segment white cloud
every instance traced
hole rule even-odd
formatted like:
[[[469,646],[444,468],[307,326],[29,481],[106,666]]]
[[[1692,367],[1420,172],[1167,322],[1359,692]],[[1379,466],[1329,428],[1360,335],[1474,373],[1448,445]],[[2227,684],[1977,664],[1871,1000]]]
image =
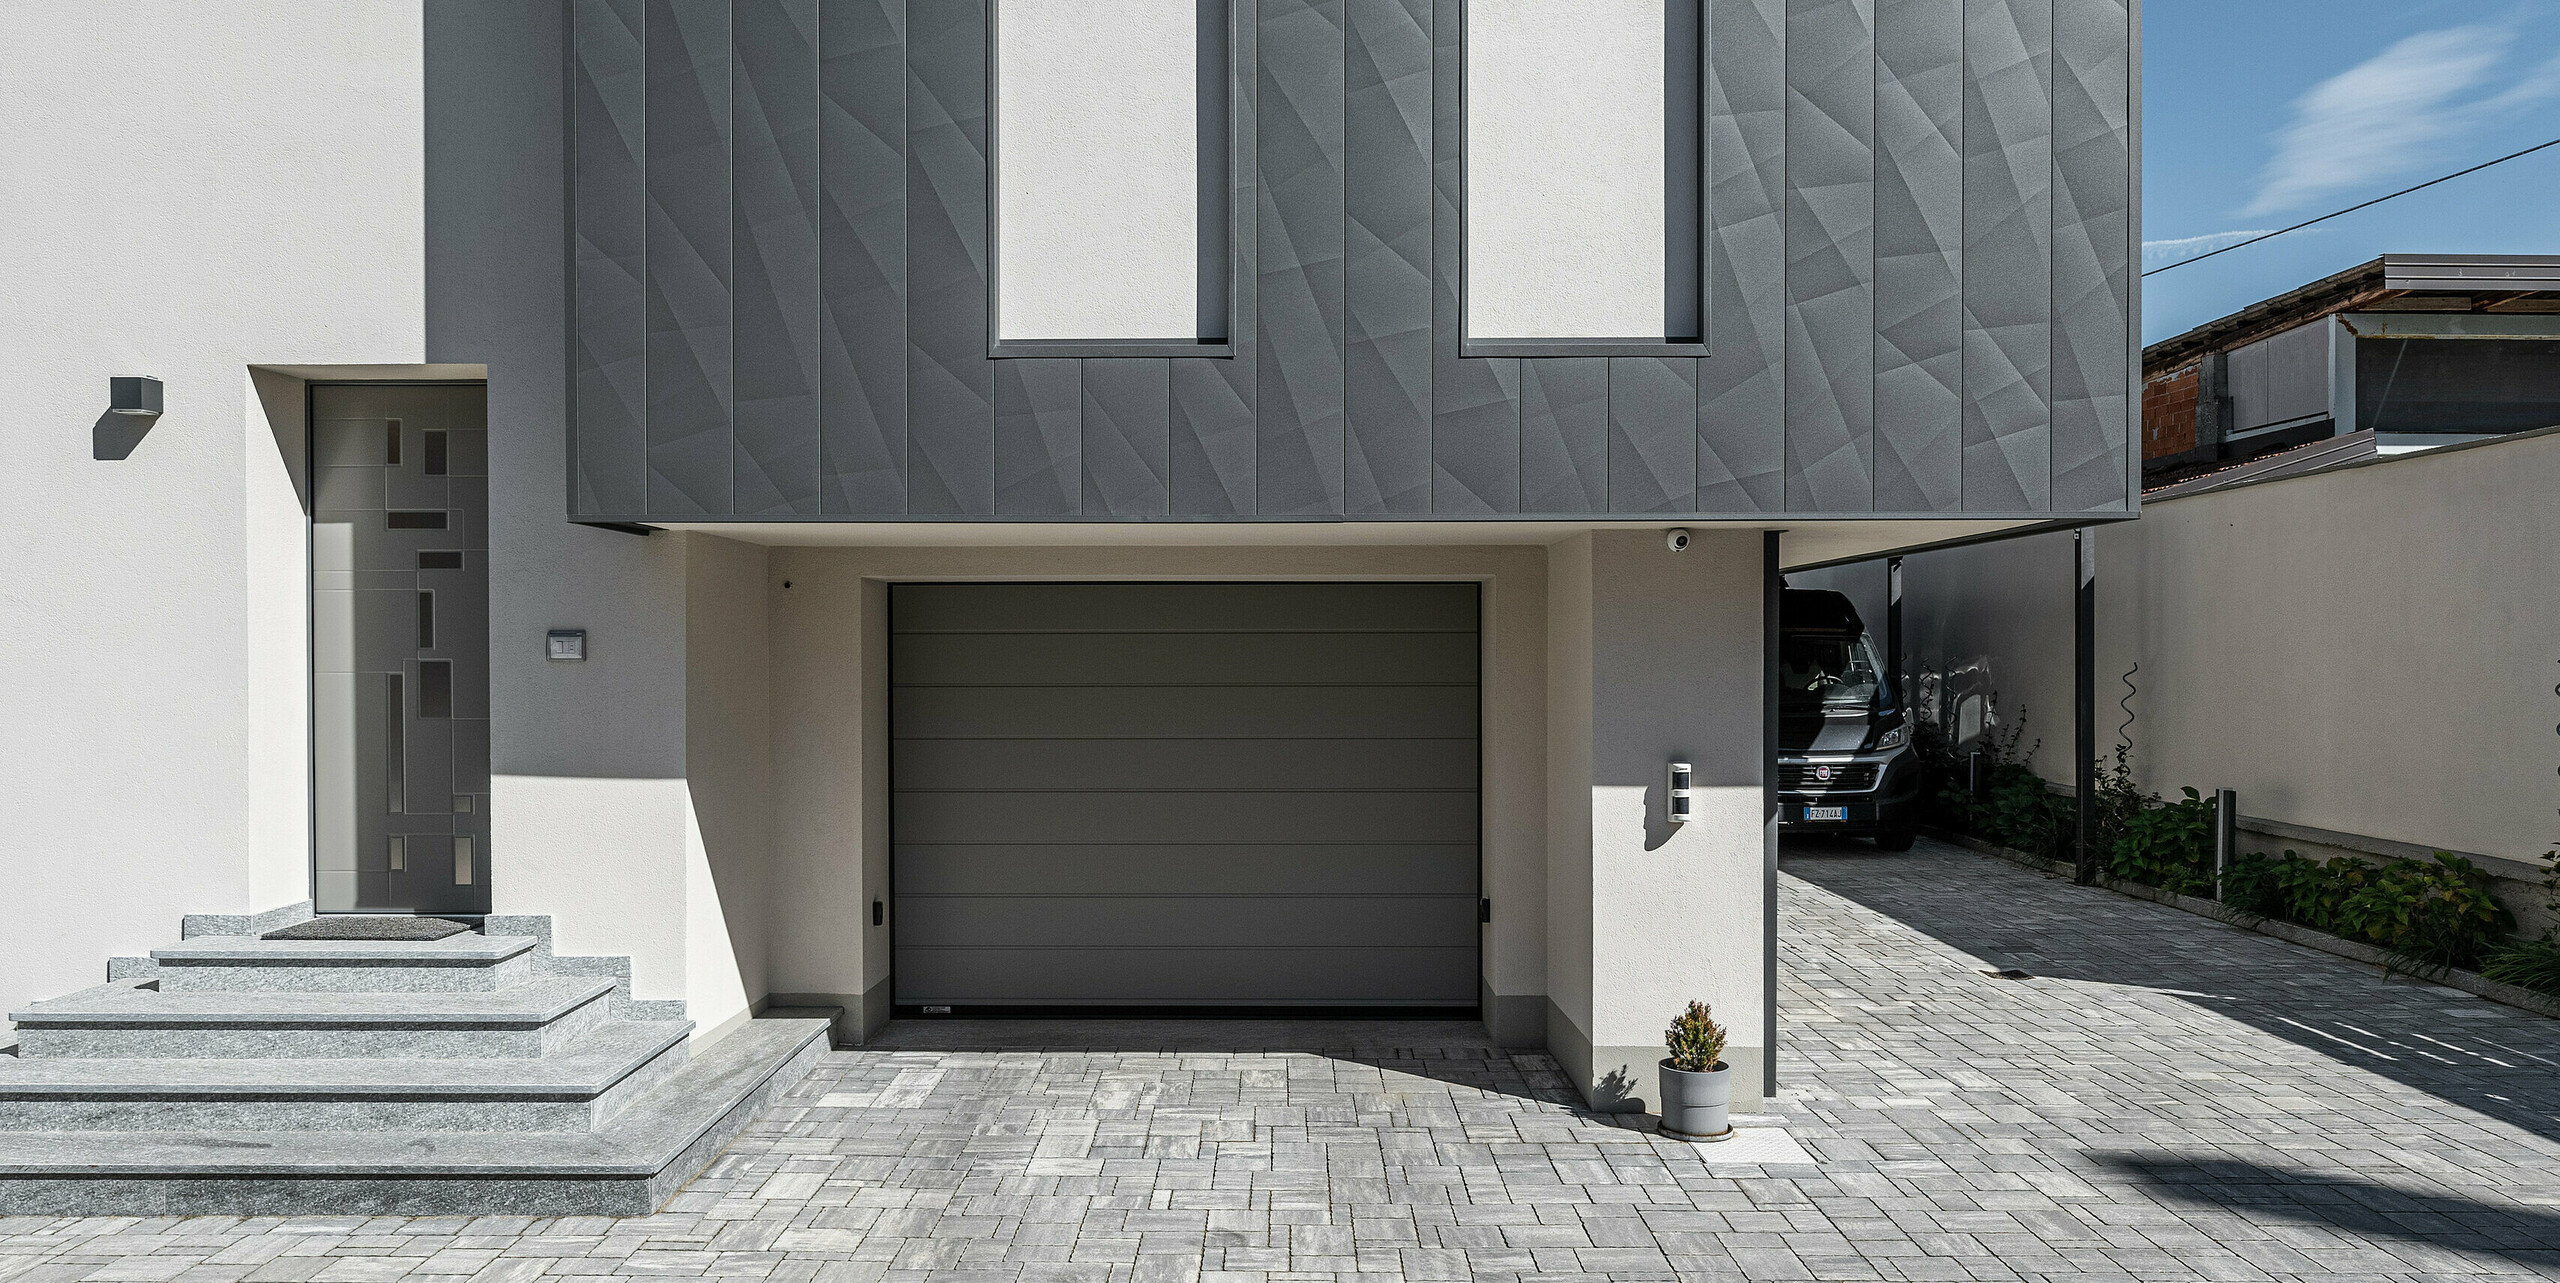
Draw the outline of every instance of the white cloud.
[[[2437,146],[2496,116],[2526,108],[2560,93],[2560,57],[2544,62],[2510,79],[2498,74],[2518,36],[2511,28],[2473,25],[2420,33],[2404,38],[2372,58],[2311,88],[2295,102],[2293,119],[2273,136],[2277,150],[2261,177],[2261,189],[2241,213],[2257,215],[2298,209],[2339,193],[2370,191],[2378,181],[2405,175],[2420,164],[2447,159]]]
[[[2272,232],[2273,227],[2231,230],[2184,237],[2143,241],[2142,246],[2144,265],[2153,266],[2181,260]]]

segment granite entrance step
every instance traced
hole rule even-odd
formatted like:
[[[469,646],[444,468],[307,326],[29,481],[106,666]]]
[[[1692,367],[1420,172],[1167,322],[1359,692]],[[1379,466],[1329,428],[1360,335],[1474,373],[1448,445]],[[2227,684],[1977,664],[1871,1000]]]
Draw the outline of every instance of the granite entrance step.
[[[592,977],[545,976],[490,992],[423,992],[163,991],[151,980],[115,982],[13,1012],[23,1057],[157,1058],[164,1057],[257,1058],[403,1057],[424,1059],[534,1057],[552,1052],[609,1020],[613,980]]]
[[[534,975],[537,940],[532,937],[465,934],[434,941],[323,940],[265,940],[252,936],[207,936],[151,951],[163,992],[208,991],[367,992],[489,992],[523,982]]]
[[[443,939],[264,939],[264,929],[310,914],[301,906],[255,917],[190,918],[184,942],[110,964],[111,982],[17,1011],[18,1056],[0,1056],[0,1215],[331,1212],[646,1213],[700,1169],[772,1093],[786,1087],[829,1045],[833,1016],[753,1020],[699,1046],[680,1002],[633,997],[627,958],[554,957],[548,918],[512,916]]]
[[[143,1059],[30,1058],[0,1067],[0,1130],[363,1130],[536,1132],[590,1129],[684,1062],[691,1023],[612,1022],[548,1056],[534,1058],[446,1059],[147,1058]]]

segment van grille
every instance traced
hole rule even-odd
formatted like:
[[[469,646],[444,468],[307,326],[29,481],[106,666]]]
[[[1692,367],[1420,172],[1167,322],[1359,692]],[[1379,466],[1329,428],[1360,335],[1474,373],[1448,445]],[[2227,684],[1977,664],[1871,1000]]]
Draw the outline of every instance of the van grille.
[[[1784,764],[1779,767],[1779,788],[1785,792],[1805,793],[1869,791],[1876,787],[1880,763],[1864,762],[1829,764]]]

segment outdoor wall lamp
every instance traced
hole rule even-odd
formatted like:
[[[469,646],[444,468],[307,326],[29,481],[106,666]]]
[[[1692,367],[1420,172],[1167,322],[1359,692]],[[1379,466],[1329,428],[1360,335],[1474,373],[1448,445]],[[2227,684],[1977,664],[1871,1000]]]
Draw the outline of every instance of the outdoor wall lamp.
[[[155,417],[163,413],[163,386],[161,380],[152,376],[112,376],[110,380],[111,390],[111,411],[119,415]]]

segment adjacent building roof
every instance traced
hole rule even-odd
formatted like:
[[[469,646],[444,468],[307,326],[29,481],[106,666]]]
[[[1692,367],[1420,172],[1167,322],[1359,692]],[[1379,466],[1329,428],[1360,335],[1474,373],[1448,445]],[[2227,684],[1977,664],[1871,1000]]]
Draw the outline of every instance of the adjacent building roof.
[[[2560,255],[2386,255],[2260,302],[2144,348],[2145,377],[2181,366],[2208,352],[2231,348],[2331,313],[2360,310],[2411,311],[2560,312]]]

